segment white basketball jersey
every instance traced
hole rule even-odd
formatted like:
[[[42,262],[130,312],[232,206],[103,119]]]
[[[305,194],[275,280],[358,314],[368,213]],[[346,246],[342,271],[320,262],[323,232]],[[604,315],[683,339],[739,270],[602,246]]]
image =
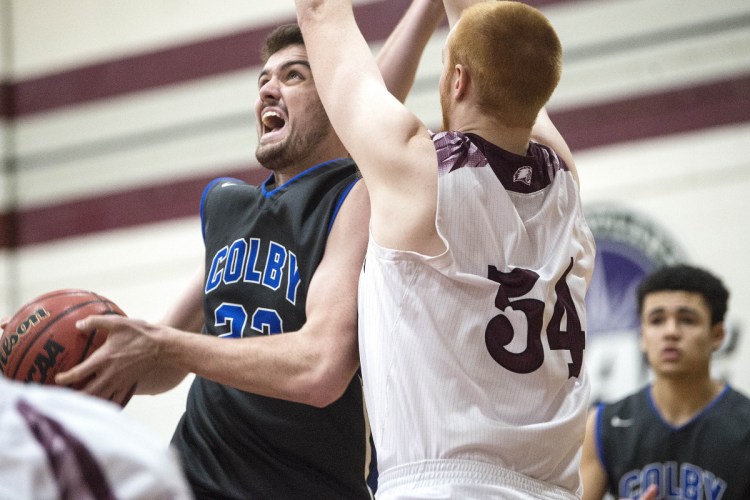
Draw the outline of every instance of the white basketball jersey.
[[[127,419],[116,405],[66,388],[25,384],[8,380],[0,374],[0,463],[0,499],[76,499],[189,500],[193,498],[175,453],[144,429]]]
[[[495,465],[573,494],[581,491],[578,470],[590,389],[582,363],[586,328],[584,298],[594,263],[594,242],[583,215],[578,188],[570,172],[550,148],[531,142],[528,157],[511,154],[473,135],[450,132],[433,136],[439,161],[439,183],[437,227],[447,245],[447,251],[435,258],[381,247],[371,237],[360,283],[360,354],[368,408],[381,476],[387,478],[390,470],[424,470],[423,464],[441,460]]]

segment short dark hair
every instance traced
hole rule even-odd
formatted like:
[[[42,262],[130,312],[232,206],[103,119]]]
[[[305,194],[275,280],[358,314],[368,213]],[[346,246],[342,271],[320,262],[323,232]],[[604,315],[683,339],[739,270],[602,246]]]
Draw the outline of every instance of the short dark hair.
[[[704,269],[684,264],[678,264],[660,268],[645,278],[639,286],[637,292],[638,308],[639,314],[642,313],[643,306],[646,295],[661,291],[682,291],[700,294],[708,305],[711,312],[711,325],[723,322],[727,309],[729,292],[720,279],[711,273]]]
[[[300,45],[304,46],[304,40],[299,26],[295,23],[282,24],[276,28],[266,37],[260,51],[261,60],[265,64],[272,55],[284,48],[291,45]]]

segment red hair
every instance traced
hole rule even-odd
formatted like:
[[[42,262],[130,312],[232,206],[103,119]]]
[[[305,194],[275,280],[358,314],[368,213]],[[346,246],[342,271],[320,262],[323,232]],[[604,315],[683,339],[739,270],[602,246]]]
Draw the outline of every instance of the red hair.
[[[489,1],[476,4],[464,11],[450,38],[448,48],[450,56],[446,70],[450,71],[457,64],[463,65],[468,72],[471,84],[476,87],[479,106],[485,111],[496,115],[502,121],[512,126],[532,126],[539,111],[549,99],[558,83],[561,75],[562,49],[558,36],[548,19],[537,9],[515,1]]]

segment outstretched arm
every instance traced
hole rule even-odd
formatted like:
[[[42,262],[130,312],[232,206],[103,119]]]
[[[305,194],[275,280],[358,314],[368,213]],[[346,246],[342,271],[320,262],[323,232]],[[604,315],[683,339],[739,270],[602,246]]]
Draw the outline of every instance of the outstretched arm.
[[[223,339],[206,335],[197,335],[164,325],[156,325],[133,319],[114,316],[92,316],[82,321],[79,329],[103,328],[109,330],[112,340],[118,339],[121,351],[96,351],[84,363],[59,376],[58,383],[68,384],[83,379],[94,373],[98,375],[84,390],[108,398],[113,388],[106,384],[117,384],[121,374],[162,367],[184,373],[191,372],[220,383],[258,394],[324,407],[339,398],[350,382],[358,366],[357,321],[357,285],[367,243],[367,223],[369,216],[369,204],[367,192],[363,182],[358,182],[348,195],[340,210],[329,236],[324,255],[311,281],[306,307],[307,321],[299,331],[276,335],[239,339]],[[190,323],[189,315],[183,318],[183,325]]]
[[[356,25],[350,0],[296,0],[298,21],[304,37],[307,51],[319,95],[333,126],[342,142],[358,165],[367,184],[372,206],[371,230],[376,242],[388,247],[434,254],[436,245],[443,245],[435,227],[437,191],[437,160],[433,144],[426,127],[387,90],[379,69],[364,38]]]
[[[442,0],[414,0],[378,53],[377,58],[377,63],[387,88],[400,102],[404,102],[413,84],[422,54],[431,37],[445,16]]]

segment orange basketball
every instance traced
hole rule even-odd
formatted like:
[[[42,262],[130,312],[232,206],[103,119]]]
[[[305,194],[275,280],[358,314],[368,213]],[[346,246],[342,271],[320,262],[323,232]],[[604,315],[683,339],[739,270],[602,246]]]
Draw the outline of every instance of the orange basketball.
[[[56,374],[67,370],[80,363],[104,343],[108,332],[103,330],[82,331],[77,329],[75,325],[77,321],[90,315],[125,314],[117,305],[107,298],[90,291],[75,289],[63,289],[41,295],[20,308],[9,321],[0,338],[0,371],[9,378],[19,381],[53,385]],[[129,401],[130,394],[122,401],[116,401],[123,406]],[[80,389],[87,381],[73,385],[73,389]]]

